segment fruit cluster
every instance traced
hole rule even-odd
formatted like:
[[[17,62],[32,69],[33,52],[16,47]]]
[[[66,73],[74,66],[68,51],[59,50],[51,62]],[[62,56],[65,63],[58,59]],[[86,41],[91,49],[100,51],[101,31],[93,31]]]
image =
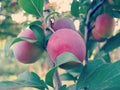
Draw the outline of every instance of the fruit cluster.
[[[53,35],[49,38],[46,49],[48,53],[48,54],[53,62],[55,63],[57,57],[61,54],[65,52],[69,52],[75,55],[81,62],[85,59],[86,53],[86,47],[85,42],[82,36],[78,34],[73,23],[71,19],[64,17],[66,18],[61,18],[55,21],[52,27],[54,31],[55,32],[51,34]],[[26,64],[33,63],[38,60],[43,52],[43,50],[36,45],[32,43],[26,41],[23,41],[15,43],[13,49],[15,57],[21,62]],[[111,36],[114,29],[114,19],[110,16],[107,14],[100,14],[96,19],[96,20],[94,24],[95,26],[93,30],[92,29],[92,34],[93,38],[97,41],[103,41],[110,37]],[[29,29],[29,30],[22,31],[18,36],[19,37],[25,37],[30,38],[36,40],[36,36],[34,35],[33,31]]]

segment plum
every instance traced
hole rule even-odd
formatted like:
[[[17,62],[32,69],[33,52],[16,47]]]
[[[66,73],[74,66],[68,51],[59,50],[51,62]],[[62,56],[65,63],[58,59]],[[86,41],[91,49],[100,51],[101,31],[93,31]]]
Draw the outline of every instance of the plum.
[[[67,28],[63,29],[60,29],[55,32],[50,38],[48,42],[47,48],[48,54],[54,63],[56,60],[57,56],[58,56],[63,53],[65,52],[69,52],[73,54],[82,62],[85,58],[86,52],[86,48],[85,43],[83,39],[76,31],[70,29],[66,29]]]
[[[95,23],[95,27],[92,31],[92,35],[95,40],[100,41],[104,41],[105,40],[112,35],[114,28],[114,19],[107,14],[103,14],[99,15],[96,19]]]
[[[43,52],[41,48],[33,43],[31,43],[27,41],[22,41],[15,43],[13,46],[13,51],[15,56],[17,60],[25,64],[33,63],[38,60],[42,53]],[[23,37],[30,38],[34,40],[36,40],[36,38],[33,32],[31,31],[33,30],[27,30],[20,32],[18,36],[19,37]]]
[[[66,17],[62,18],[61,18],[55,21],[53,27],[54,31],[65,28],[69,28],[70,29],[75,30],[75,27],[73,22],[71,22],[73,21]]]

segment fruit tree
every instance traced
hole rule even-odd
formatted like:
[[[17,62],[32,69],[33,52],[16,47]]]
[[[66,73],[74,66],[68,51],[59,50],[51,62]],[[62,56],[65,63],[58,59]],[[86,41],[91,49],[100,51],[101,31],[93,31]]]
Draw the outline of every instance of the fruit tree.
[[[45,77],[45,80],[40,77],[37,73],[27,71],[19,75],[15,81],[0,81],[0,90],[8,90],[16,88],[27,87],[33,87],[39,90],[54,90],[120,90],[120,60],[111,60],[111,52],[119,48],[120,44],[120,31],[116,29],[116,25],[119,20],[120,16],[120,0],[72,0],[70,7],[70,12],[59,13],[56,8],[55,10],[56,4],[54,3],[45,2],[48,0],[18,0],[19,6],[27,13],[36,17],[36,19],[32,22],[27,22],[21,30],[17,37],[12,40],[9,46],[13,50],[15,58],[21,63],[25,64],[33,64],[39,60],[44,52],[47,52],[48,61],[51,68],[47,73]],[[79,21],[79,30],[76,29],[76,25],[74,23],[75,19]],[[63,68],[64,72],[62,75],[60,72]],[[72,84],[68,84],[70,80],[74,82]],[[68,82],[63,84],[64,80]],[[14,7],[14,2],[13,5]]]

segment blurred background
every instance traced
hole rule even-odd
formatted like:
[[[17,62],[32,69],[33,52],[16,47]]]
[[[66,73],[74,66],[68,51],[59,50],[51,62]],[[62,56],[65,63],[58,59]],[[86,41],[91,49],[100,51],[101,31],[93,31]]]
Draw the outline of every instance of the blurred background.
[[[31,15],[29,15],[22,10],[19,6],[17,0],[0,0],[0,81],[5,80],[12,80],[16,79],[19,74],[27,70],[36,72],[36,73],[40,75],[40,77],[44,79],[45,75],[48,70],[49,66],[48,58],[46,53],[43,54],[39,61],[33,64],[27,65],[23,64],[19,62],[15,59],[13,54],[12,49],[10,49],[6,48],[10,40],[16,37],[18,33],[22,30],[22,27],[24,23],[34,21],[36,18]],[[70,16],[70,12],[69,14],[70,8],[70,3],[73,1],[71,0],[47,0],[45,1],[51,3],[48,5],[47,3],[46,8],[49,8],[50,5],[54,7],[53,9],[57,10],[58,12],[63,13],[63,16]],[[120,49],[118,49],[111,52],[111,58],[114,62],[114,60],[119,60],[120,58]],[[116,30],[117,32],[120,28],[120,22],[117,21],[116,24],[116,26],[119,26],[115,28]],[[79,26],[79,21],[75,20],[77,21],[74,21],[75,25],[78,30]],[[35,90],[37,89],[25,88],[23,89],[13,89],[16,90]]]

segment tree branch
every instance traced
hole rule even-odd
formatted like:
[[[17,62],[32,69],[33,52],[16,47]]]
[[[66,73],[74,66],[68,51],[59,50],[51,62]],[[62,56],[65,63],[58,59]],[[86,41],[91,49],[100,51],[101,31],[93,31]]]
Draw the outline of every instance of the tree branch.
[[[86,59],[86,65],[88,62],[88,51],[89,53],[88,48],[88,43],[89,39],[92,29],[91,28],[90,19],[98,9],[99,8],[100,8],[105,1],[106,0],[101,0],[101,2],[100,2],[95,6],[97,7],[93,7],[95,8],[89,10],[87,16],[85,24],[86,24],[85,29],[85,35],[86,49],[86,56],[85,61]]]
[[[90,19],[98,9],[99,8],[100,8],[105,1],[106,0],[100,0],[102,1],[98,3],[94,8],[89,10],[87,15],[85,25],[86,25],[85,28],[85,38],[84,36],[86,45],[86,52],[85,63],[87,66],[89,55],[88,44],[89,40],[92,30]],[[84,87],[84,90],[87,90],[87,87]]]
[[[58,89],[62,86],[61,82],[58,71],[56,69],[55,75],[54,73],[54,78],[55,90],[60,90]],[[55,65],[49,56],[48,54],[49,62],[50,62],[50,66],[52,69]]]

